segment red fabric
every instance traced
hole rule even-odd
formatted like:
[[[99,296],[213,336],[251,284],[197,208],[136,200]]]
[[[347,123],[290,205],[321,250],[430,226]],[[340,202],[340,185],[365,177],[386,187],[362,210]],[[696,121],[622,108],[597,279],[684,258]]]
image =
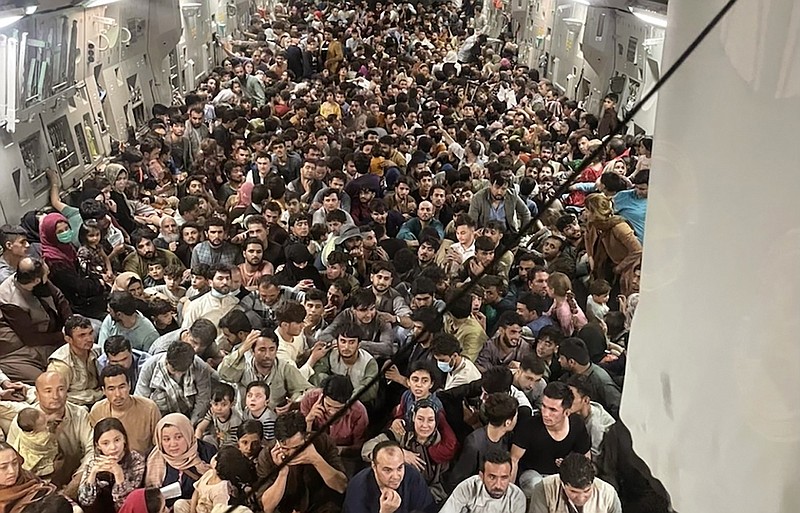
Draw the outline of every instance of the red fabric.
[[[74,246],[70,243],[63,243],[59,242],[56,236],[56,227],[59,222],[63,222],[69,224],[66,218],[61,213],[49,213],[41,220],[39,230],[43,257],[49,265],[61,264],[74,267],[77,261],[77,254]]]
[[[459,448],[459,443],[454,432],[447,422],[444,410],[437,412],[437,429],[440,435],[440,441],[430,447],[428,452],[432,460],[438,464],[443,464],[453,460]]]
[[[119,513],[148,513],[145,496],[145,488],[139,488],[130,493],[126,498],[122,507],[119,511]]]
[[[603,166],[598,163],[583,170],[577,179],[575,183],[594,183],[601,175],[603,171]],[[567,202],[567,205],[583,207],[585,199],[587,195],[584,191],[572,191],[569,195]]]

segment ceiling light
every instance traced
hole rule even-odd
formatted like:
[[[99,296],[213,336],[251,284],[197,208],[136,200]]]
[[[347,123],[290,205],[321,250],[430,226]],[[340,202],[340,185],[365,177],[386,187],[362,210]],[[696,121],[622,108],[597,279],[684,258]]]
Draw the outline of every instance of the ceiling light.
[[[573,0],[575,3],[583,5],[590,6],[592,5],[590,1],[588,0]]]
[[[660,28],[667,28],[667,18],[663,15],[655,12],[636,8],[628,7],[632,14],[644,22]]]
[[[25,13],[26,15],[30,15],[34,14],[37,11],[38,7],[37,5],[33,5],[25,7]]]
[[[83,3],[83,7],[88,8],[103,6],[113,3],[117,2],[119,0],[88,0]]]
[[[0,28],[9,27],[20,20],[25,16],[22,14],[8,14],[0,17]]]

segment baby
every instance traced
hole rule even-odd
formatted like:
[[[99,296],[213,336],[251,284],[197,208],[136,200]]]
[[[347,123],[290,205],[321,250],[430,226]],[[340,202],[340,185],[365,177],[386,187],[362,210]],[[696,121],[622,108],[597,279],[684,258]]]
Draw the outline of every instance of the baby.
[[[54,472],[54,463],[58,453],[58,447],[56,435],[49,430],[45,414],[34,408],[27,408],[19,412],[16,420],[21,432],[16,440],[17,449],[24,460],[23,468],[32,472],[40,477],[44,477]]]

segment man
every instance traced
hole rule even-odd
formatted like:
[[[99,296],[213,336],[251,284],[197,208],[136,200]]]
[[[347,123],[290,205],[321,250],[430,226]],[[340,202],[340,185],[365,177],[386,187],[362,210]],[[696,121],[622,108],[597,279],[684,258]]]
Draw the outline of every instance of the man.
[[[247,336],[253,329],[252,324],[245,313],[238,309],[233,309],[220,319],[218,327],[224,339],[220,338],[220,343],[227,352],[243,343]],[[211,322],[210,331],[218,332]],[[200,322],[199,319],[196,323]]]
[[[287,151],[286,144],[282,138],[278,137],[271,143],[270,148],[273,153],[272,163],[276,170],[283,178],[287,184],[293,181],[299,176],[303,161],[301,157],[295,153]]]
[[[437,383],[442,383],[445,377],[444,373],[438,370],[438,366],[431,352],[431,346],[434,336],[444,330],[443,318],[436,307],[429,306],[415,310],[412,314],[412,319],[414,326],[411,331],[411,337],[409,343],[413,344],[411,350],[401,353],[401,358],[387,370],[385,377],[389,380],[408,388],[408,378],[409,370],[417,361],[426,361],[430,363],[430,367],[436,375]]]
[[[592,458],[596,460],[600,453],[600,447],[607,431],[608,431],[615,422],[614,418],[598,403],[591,400],[591,390],[587,383],[585,378],[581,376],[573,376],[566,382],[572,392],[574,397],[572,412],[576,413],[582,417],[589,433],[592,443]]]
[[[153,446],[153,434],[161,417],[161,413],[155,402],[149,398],[131,395],[133,385],[130,381],[127,369],[118,365],[110,364],[102,370],[100,377],[105,398],[95,404],[92,408],[88,418],[89,422],[93,428],[100,420],[111,417],[119,419],[126,431],[129,449],[136,451],[143,455],[149,453]]]
[[[273,275],[263,275],[259,281],[258,288],[241,300],[239,306],[246,314],[254,329],[260,329],[267,325],[272,325],[276,324],[275,312],[281,305],[290,300],[302,301],[304,294],[293,289],[279,284]]]
[[[525,493],[526,497],[530,497],[535,486],[547,475],[556,474],[563,459],[572,452],[589,455],[591,447],[591,440],[582,419],[577,415],[570,415],[574,395],[564,383],[555,382],[547,385],[542,398],[541,415],[527,418],[515,433],[511,452],[515,470],[514,475],[519,477],[520,486]]]
[[[210,292],[199,297],[188,303],[183,310],[182,329],[188,329],[197,319],[204,318],[217,325],[225,314],[238,305],[239,301],[235,296],[231,295],[232,273],[231,268],[228,264],[218,263],[212,266],[213,275]]]
[[[324,314],[326,309],[327,297],[323,291],[316,289],[307,290],[303,303],[306,311],[306,317],[304,321],[303,331],[306,337],[312,340],[316,340],[319,333],[327,327],[328,323],[324,318]]]
[[[508,453],[511,446],[513,431],[517,424],[519,402],[505,392],[489,394],[484,403],[484,410],[488,423],[469,434],[463,444],[462,451],[446,478],[446,485],[448,490],[454,489],[463,481],[475,475],[480,468],[481,463],[488,454],[498,450]]]
[[[571,279],[575,278],[576,268],[576,262],[563,252],[567,244],[565,239],[557,235],[550,235],[543,240],[542,247],[542,256],[545,261],[547,269],[550,274],[557,272],[561,272],[567,275]]]
[[[559,346],[563,338],[563,334],[560,327],[554,325],[550,326],[546,326],[540,330],[534,349],[536,355],[545,365],[545,373],[544,378],[549,381],[556,381],[561,377],[563,370],[560,364],[558,354]]]
[[[188,119],[186,123],[186,129],[185,136],[187,144],[189,148],[188,153],[189,158],[185,164],[185,169],[189,169],[200,152],[200,143],[205,139],[210,138],[210,132],[204,121],[205,118],[203,105],[199,103],[189,107],[188,114]]]
[[[347,486],[347,479],[338,449],[329,435],[325,434],[315,436],[313,443],[299,453],[309,436],[306,427],[306,418],[299,412],[291,412],[278,417],[275,424],[275,440],[261,450],[256,467],[258,477],[267,480],[257,492],[264,513],[301,511],[311,513],[326,513],[338,511],[342,502],[342,496]],[[276,472],[277,468],[288,460],[289,463]]]
[[[610,376],[606,370],[590,361],[589,353],[584,341],[578,338],[572,337],[562,341],[559,347],[559,363],[565,373],[560,377],[560,381],[566,381],[572,376],[582,376],[590,390],[590,396],[595,399],[615,418],[619,418],[619,410],[621,399],[620,389]]]
[[[490,186],[476,193],[470,202],[469,215],[480,226],[484,226],[491,220],[497,220],[503,224],[507,233],[515,234],[529,223],[531,218],[530,211],[525,203],[516,193],[509,189],[509,181],[498,172],[491,177]]]
[[[256,289],[262,276],[272,274],[273,270],[273,264],[264,260],[264,243],[255,237],[248,237],[242,244],[242,251],[244,262],[238,266],[242,279],[242,284],[247,290],[252,291]]]
[[[309,346],[308,340],[303,332],[303,328],[306,315],[305,307],[299,302],[295,301],[287,301],[276,312],[277,327],[275,333],[277,337],[278,345],[278,350],[277,357],[286,361],[294,364],[299,367],[298,360],[305,356]],[[312,372],[310,367],[306,369],[301,369],[301,374],[308,378]]]
[[[529,284],[529,280],[532,275],[531,273],[536,266],[534,254],[521,251],[521,255],[517,258],[519,259],[517,276],[511,279],[509,283],[509,289],[512,295],[519,299],[525,293],[530,292]]]
[[[470,360],[475,361],[480,353],[487,339],[484,329],[479,322],[472,317],[471,312],[471,298],[468,296],[459,296],[458,290],[452,292],[450,298],[447,302],[449,309],[445,314],[444,331],[456,337],[463,349],[462,355]]]
[[[414,326],[410,318],[411,310],[402,295],[392,288],[392,284],[394,279],[394,266],[390,262],[382,261],[376,261],[372,266],[370,275],[371,285],[368,289],[373,291],[376,297],[376,307],[380,313],[378,314],[385,320],[393,324],[398,324],[404,328],[408,329]]]
[[[159,336],[158,332],[152,322],[137,310],[137,300],[128,292],[112,292],[108,302],[108,314],[101,325],[98,341],[101,346],[111,335],[122,335],[131,343],[132,347],[142,351],[148,351],[150,347]]]
[[[28,255],[30,244],[26,237],[26,233],[21,227],[17,226],[3,225],[0,229],[0,248],[2,248],[2,256],[0,256],[0,284],[17,271],[18,266],[21,260]]]
[[[489,452],[482,458],[479,476],[470,476],[458,485],[443,506],[439,513],[462,513],[466,511],[486,513],[526,513],[527,499],[521,489],[511,482],[512,472],[512,462],[509,451],[494,449]]]
[[[99,380],[98,359],[100,352],[99,348],[94,348],[94,330],[89,319],[78,315],[74,315],[66,321],[64,328],[65,339],[67,344],[59,348],[51,354],[47,370],[60,374],[68,384],[68,400],[74,404],[90,407],[102,397]]]
[[[313,215],[312,220],[312,224],[325,224],[326,216],[330,212],[338,210],[342,211],[345,215],[345,224],[355,224],[350,214],[345,210],[341,208],[341,200],[343,192],[332,188],[321,189],[320,193],[322,202],[322,207],[316,210]]]
[[[481,373],[472,361],[466,358],[461,355],[461,346],[458,339],[451,335],[446,333],[440,333],[435,335],[431,346],[431,353],[436,361],[439,369],[446,374],[446,378],[444,390],[448,390],[481,379]]]
[[[373,291],[368,289],[360,289],[351,295],[351,307],[344,310],[338,314],[331,324],[318,335],[318,342],[328,343],[332,341],[344,330],[344,326],[355,326],[361,331],[360,347],[376,358],[390,358],[397,351],[392,326],[377,314],[376,303],[377,299]]]
[[[205,232],[206,236],[206,240],[198,244],[192,251],[191,266],[192,267],[199,263],[204,263],[210,265],[222,263],[230,266],[237,265],[240,261],[242,255],[240,249],[226,240],[227,239],[226,224],[224,220],[213,216],[206,224]]]
[[[532,336],[535,338],[543,327],[553,325],[554,323],[551,317],[544,314],[547,310],[546,306],[545,298],[531,292],[526,292],[519,296],[516,303],[516,312],[520,317],[525,328],[530,331]]]
[[[268,327],[259,331],[253,330],[241,345],[224,358],[218,369],[220,379],[239,386],[242,398],[246,386],[255,381],[263,381],[269,385],[270,389],[269,405],[279,416],[299,406],[299,401],[305,391],[312,387],[295,366],[284,360],[277,358],[278,343],[274,331],[274,327]]]
[[[130,236],[131,244],[137,250],[129,254],[123,261],[123,270],[126,272],[134,272],[141,278],[148,276],[148,264],[157,262],[161,263],[165,268],[169,266],[177,266],[183,270],[185,267],[178,257],[169,250],[156,247],[154,241],[158,238],[158,234],[147,228],[141,228],[134,231]]]
[[[118,335],[113,335],[108,337],[103,346],[103,353],[98,359],[98,368],[102,371],[106,367],[110,365],[115,365],[121,367],[125,370],[131,389],[135,389],[142,368],[150,355],[149,353],[137,350],[132,348],[130,343],[124,336]],[[99,384],[102,386],[102,379]]]
[[[636,174],[632,179],[634,186],[633,190],[625,190],[616,193],[613,198],[614,212],[629,222],[641,244],[644,240],[644,235],[647,204],[649,185],[649,170],[645,169]]]
[[[193,322],[189,328],[176,330],[168,333],[158,338],[149,349],[150,356],[165,353],[173,342],[177,341],[181,341],[191,346],[198,357],[213,367],[217,366],[222,357],[216,342],[220,331],[211,321],[206,318],[198,318]]]
[[[358,392],[368,384],[379,372],[378,364],[374,357],[360,347],[360,331],[356,326],[344,326],[335,341],[335,345],[327,354],[323,354],[313,365],[314,374],[311,380],[316,386],[321,386],[327,377],[333,375],[346,376],[351,381],[354,391]],[[373,386],[360,397],[361,403],[368,404],[375,400],[378,394],[378,386]],[[312,354],[311,360],[317,356]]]
[[[327,378],[320,388],[311,389],[304,396],[301,402],[301,412],[305,417],[308,431],[318,431],[341,410],[354,394],[353,384],[347,376],[334,375]],[[361,400],[357,400],[334,422],[326,428],[325,432],[330,435],[337,446],[340,455],[357,457],[366,438],[369,421],[367,410]]]
[[[413,217],[404,223],[399,230],[397,237],[398,239],[405,240],[410,247],[414,247],[418,246],[420,242],[419,238],[423,230],[429,226],[435,229],[440,239],[444,237],[444,227],[440,221],[434,217],[434,209],[433,204],[429,201],[425,200],[420,202],[417,208],[417,217]]]
[[[515,387],[525,394],[533,407],[537,409],[541,406],[541,399],[544,389],[547,384],[544,378],[546,371],[546,367],[543,361],[538,358],[535,353],[531,353],[522,359],[517,369],[513,370],[513,383]]]
[[[445,249],[443,255],[441,249],[437,257],[437,262],[444,267],[451,276],[456,275],[465,262],[475,255],[476,227],[475,221],[467,214],[459,214],[455,219],[455,226],[457,242],[451,244]]]
[[[383,513],[408,512],[433,513],[437,509],[428,486],[419,471],[404,462],[404,451],[396,441],[383,441],[376,445],[372,452],[371,466],[361,471],[353,477],[347,487],[343,511],[345,513]]]
[[[62,329],[66,321],[72,314],[69,304],[59,289],[49,281],[49,270],[42,260],[26,257],[21,259],[16,273],[0,285],[0,348],[0,367],[8,379],[32,384],[46,367],[47,357],[57,347],[63,345],[65,341]]]
[[[602,139],[615,131],[619,123],[616,107],[620,97],[615,93],[610,93],[604,98],[602,110],[602,115],[597,130],[597,135],[599,139]]]
[[[596,477],[595,467],[592,462],[581,454],[570,454],[562,461],[558,474],[549,476],[536,485],[531,498],[530,513],[571,513],[577,511],[584,513],[622,513],[621,503],[616,490],[612,485]]]
[[[316,159],[306,159],[300,169],[300,176],[296,179],[287,184],[286,190],[295,192],[300,195],[301,202],[308,204],[312,202],[316,194],[324,188],[324,184],[320,181],[316,179],[316,169],[317,163]]]
[[[425,236],[420,242],[416,253],[417,259],[416,266],[421,271],[426,269],[431,266],[436,266],[435,257],[441,246],[441,241],[433,236]]]
[[[85,407],[74,405],[67,401],[68,384],[63,376],[55,372],[47,371],[37,377],[35,385],[36,402],[34,406],[44,413],[49,426],[54,427],[60,454],[63,456],[63,460],[52,476],[48,476],[53,483],[59,486],[70,484],[68,488],[70,496],[75,497],[82,472],[77,472],[94,457],[93,433],[88,420],[88,414]],[[7,438],[12,447],[18,448],[20,431],[16,418],[10,426]]]
[[[189,345],[176,340],[165,353],[154,356],[145,364],[135,390],[135,395],[152,398],[163,415],[176,412],[186,415],[195,426],[207,413],[210,404],[211,368],[197,356]]]
[[[497,324],[497,333],[485,343],[475,362],[479,370],[483,371],[491,366],[504,365],[511,366],[520,362],[533,351],[530,343],[522,338],[522,328],[524,321],[516,312],[506,311],[501,315]]]

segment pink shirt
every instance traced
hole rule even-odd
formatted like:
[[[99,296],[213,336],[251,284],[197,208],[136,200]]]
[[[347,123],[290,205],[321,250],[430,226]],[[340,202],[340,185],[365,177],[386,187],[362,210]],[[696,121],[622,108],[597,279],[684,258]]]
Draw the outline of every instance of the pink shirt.
[[[555,301],[546,315],[550,316],[553,320],[557,322],[566,336],[572,336],[575,332],[579,330],[588,323],[586,316],[578,305],[578,311],[574,318],[570,309],[569,302],[565,300],[559,304]]]

